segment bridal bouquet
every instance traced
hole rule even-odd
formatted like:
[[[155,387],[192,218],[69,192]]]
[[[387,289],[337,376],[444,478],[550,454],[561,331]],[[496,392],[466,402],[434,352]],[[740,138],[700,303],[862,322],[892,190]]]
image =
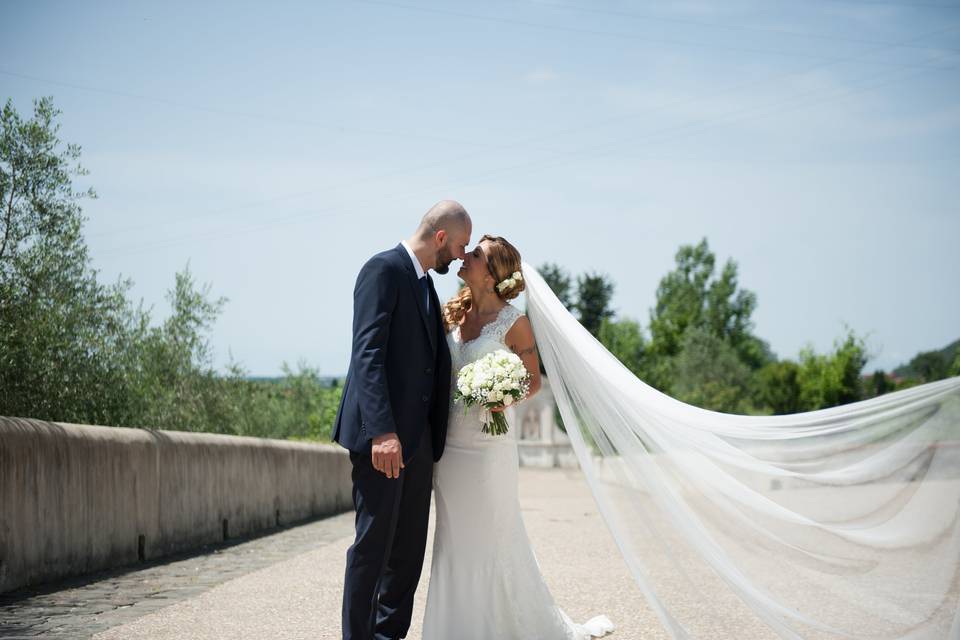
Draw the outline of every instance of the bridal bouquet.
[[[518,355],[505,350],[497,350],[465,366],[459,371],[455,399],[464,403],[466,409],[472,406],[479,405],[489,410],[508,406],[526,397],[529,391],[530,376]],[[482,432],[501,435],[508,431],[508,425],[502,412],[491,412],[489,419],[484,421]]]

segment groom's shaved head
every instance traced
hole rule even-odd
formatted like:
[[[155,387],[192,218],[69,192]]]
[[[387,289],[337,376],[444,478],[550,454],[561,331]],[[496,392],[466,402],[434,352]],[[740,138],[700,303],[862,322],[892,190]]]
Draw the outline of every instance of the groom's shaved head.
[[[433,236],[437,231],[444,230],[449,234],[456,232],[469,232],[471,228],[471,220],[464,207],[459,203],[453,200],[442,200],[431,207],[421,221],[417,234],[421,238],[425,240]]]
[[[454,200],[442,200],[431,207],[424,216],[412,240],[414,244],[430,252],[426,259],[433,262],[432,268],[440,274],[446,274],[453,259],[464,259],[466,246],[469,242],[472,231],[472,222],[464,207]]]

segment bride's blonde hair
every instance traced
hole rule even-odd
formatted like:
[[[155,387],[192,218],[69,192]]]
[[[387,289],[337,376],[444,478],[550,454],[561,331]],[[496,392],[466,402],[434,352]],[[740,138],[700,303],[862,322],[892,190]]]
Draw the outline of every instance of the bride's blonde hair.
[[[494,292],[505,301],[513,300],[525,289],[524,280],[515,281],[513,285],[505,288],[501,291],[496,285],[509,278],[515,272],[522,272],[521,267],[522,260],[519,251],[505,239],[499,236],[483,235],[479,242],[489,241],[489,245],[486,252],[487,266],[495,281]],[[472,308],[473,300],[473,294],[469,286],[463,286],[459,292],[444,305],[443,312],[445,330],[449,331],[455,326],[459,325],[468,310]]]

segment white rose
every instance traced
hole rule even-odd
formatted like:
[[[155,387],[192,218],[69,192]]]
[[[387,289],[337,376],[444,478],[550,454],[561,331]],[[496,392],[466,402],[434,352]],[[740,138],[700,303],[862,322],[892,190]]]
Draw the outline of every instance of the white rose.
[[[514,397],[511,395],[506,395],[503,400],[503,401],[506,406],[510,406],[514,401]]]

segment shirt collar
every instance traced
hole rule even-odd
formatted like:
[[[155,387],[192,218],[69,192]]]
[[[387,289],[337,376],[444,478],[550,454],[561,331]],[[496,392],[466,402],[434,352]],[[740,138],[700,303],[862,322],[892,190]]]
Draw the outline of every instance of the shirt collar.
[[[419,260],[408,243],[405,240],[400,242],[406,250],[414,266],[418,279],[422,279],[426,274],[424,270],[421,265]]]

